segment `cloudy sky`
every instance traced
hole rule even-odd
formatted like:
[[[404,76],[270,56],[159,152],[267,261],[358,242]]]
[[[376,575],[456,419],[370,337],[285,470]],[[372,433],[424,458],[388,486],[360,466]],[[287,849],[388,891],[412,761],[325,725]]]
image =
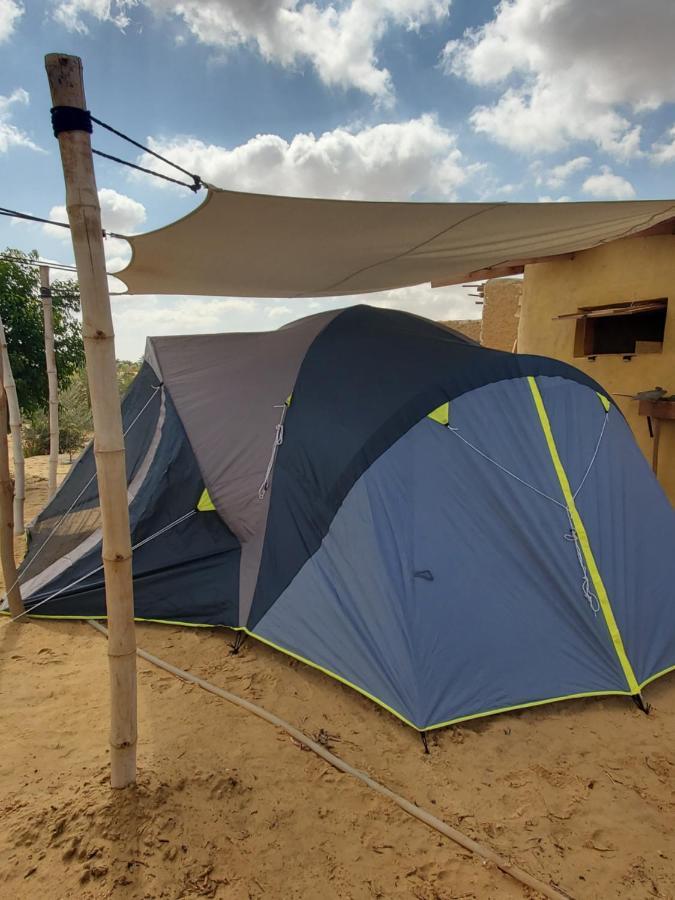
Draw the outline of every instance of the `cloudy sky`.
[[[427,0],[0,0],[0,206],[62,219],[64,193],[56,142],[51,133],[43,54],[58,50],[83,57],[88,103],[93,114],[164,153],[219,187],[275,193],[347,198],[542,201],[675,197],[675,1],[663,0]],[[336,301],[260,301],[240,299],[134,297],[113,299],[119,357],[138,358],[147,334],[272,328]],[[97,174],[105,225],[112,231],[132,233],[160,226],[188,212],[200,201],[190,192],[97,159]],[[461,286],[433,291],[425,286],[368,297],[367,301],[410,309],[435,318],[475,317],[480,310]],[[0,245],[36,250],[49,259],[70,262],[73,256],[66,230],[1,218]],[[94,146],[138,161],[136,150],[97,130]],[[121,269],[129,249],[124,241],[108,241],[109,270]]]

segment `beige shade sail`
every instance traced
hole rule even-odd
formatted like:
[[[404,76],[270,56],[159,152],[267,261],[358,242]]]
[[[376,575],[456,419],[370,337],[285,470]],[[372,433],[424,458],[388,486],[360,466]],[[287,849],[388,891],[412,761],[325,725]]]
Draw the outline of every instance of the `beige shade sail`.
[[[210,187],[204,203],[185,217],[161,229],[129,238],[133,251],[131,263],[117,275],[132,294],[175,294],[282,298],[350,295],[428,283],[434,286],[521,272],[524,264],[591,248],[608,241],[636,234],[675,218],[675,200],[563,203],[459,203],[373,202],[298,198],[231,192]]]

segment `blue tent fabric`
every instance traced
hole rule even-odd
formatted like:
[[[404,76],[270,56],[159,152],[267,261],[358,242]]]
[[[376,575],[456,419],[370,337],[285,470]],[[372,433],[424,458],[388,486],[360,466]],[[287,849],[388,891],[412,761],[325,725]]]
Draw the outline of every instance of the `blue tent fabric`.
[[[595,462],[577,498],[577,505],[586,527],[628,655],[639,684],[675,664],[675,536],[673,510],[634,440],[627,423],[616,409],[610,409],[605,434]],[[556,438],[562,460],[573,484],[578,484],[593,451],[602,419],[591,394],[561,379],[541,380],[541,391]]]
[[[544,357],[509,353],[485,348],[427,320],[397,311],[357,306],[345,310],[325,327],[309,348],[298,375],[286,421],[286,437],[278,455],[267,530],[275,538],[265,543],[249,623],[254,625],[321,542],[335,514],[354,482],[389,446],[432,409],[480,386],[530,375],[563,375],[570,380],[598,389],[598,385],[584,373],[561,362]]]
[[[570,528],[565,510],[505,473],[446,428],[425,417],[362,475],[336,516],[323,544],[253,630],[257,635],[331,671],[368,694],[376,696],[420,730],[507,707],[578,694],[627,692],[628,688],[601,613],[593,612],[581,589],[582,576],[573,544],[564,538]],[[478,449],[544,494],[563,500],[526,380],[501,381],[465,395],[453,402],[450,426]],[[587,387],[574,387],[592,400],[589,409],[598,428],[605,413],[596,393]]]
[[[636,696],[649,681],[675,667],[675,515],[616,406],[590,377],[557,360],[492,351],[419,317],[384,309],[354,307],[257,338],[210,335],[202,355],[188,337],[150,342],[147,360],[124,401],[136,618],[147,620],[238,628],[348,684],[420,731],[506,710],[599,693]],[[22,568],[25,603],[33,615],[105,617],[98,501],[91,448],[34,525],[38,539]],[[235,497],[238,518],[249,523],[236,534],[228,525],[227,497]],[[223,357],[236,377],[213,379]]]

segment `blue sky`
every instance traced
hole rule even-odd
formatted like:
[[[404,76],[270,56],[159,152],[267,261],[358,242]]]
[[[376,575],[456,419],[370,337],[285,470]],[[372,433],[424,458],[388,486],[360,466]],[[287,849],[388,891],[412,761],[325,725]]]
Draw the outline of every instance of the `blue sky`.
[[[40,215],[63,217],[64,192],[56,143],[51,133],[43,55],[54,50],[82,56],[89,108],[98,117],[157,148],[220,187],[276,193],[385,199],[532,200],[667,198],[675,196],[675,2],[661,0],[506,0],[500,4],[478,0],[193,0],[0,0],[0,205]],[[113,300],[119,357],[140,357],[146,334],[271,328],[336,302],[260,301],[242,299],[133,297]],[[127,234],[160,226],[184,214],[199,201],[189,192],[97,159],[97,173],[105,226]],[[418,287],[364,299],[440,318],[475,316],[480,312],[465,289]],[[0,245],[39,250],[47,258],[67,262],[73,258],[65,231],[0,218]],[[98,130],[93,145],[137,161],[137,150]],[[126,242],[109,241],[109,269],[119,268],[127,254]]]

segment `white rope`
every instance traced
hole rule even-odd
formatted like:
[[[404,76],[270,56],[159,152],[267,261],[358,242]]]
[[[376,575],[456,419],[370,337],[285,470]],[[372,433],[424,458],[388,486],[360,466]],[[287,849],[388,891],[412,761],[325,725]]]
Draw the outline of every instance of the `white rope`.
[[[453,428],[448,425],[447,430],[454,434],[464,443],[486,460],[491,463],[504,473],[531,490],[545,499],[566,510],[567,508],[564,504],[540,490],[538,488],[524,480],[489,456],[465,438],[459,433],[459,429]]]
[[[26,615],[30,615],[38,608],[54,599],[58,596],[100,571],[104,568],[103,563],[89,572],[63,587],[53,593],[39,602],[34,604],[12,619],[12,621],[16,621]],[[196,509],[193,509],[149,536],[133,545],[131,549],[135,551],[198,513]]]
[[[93,474],[51,530],[42,544],[25,566],[9,590],[5,592],[5,597],[16,585],[21,583],[26,574],[45,547],[62,524],[97,476],[95,468]],[[156,385],[150,397],[123,433],[123,438],[127,435],[161,388],[161,385]]]
[[[600,605],[599,600],[595,592],[591,589],[589,576],[587,571],[577,531],[574,526],[571,513],[567,510],[570,527],[570,532],[563,536],[565,540],[573,542],[579,564],[582,574],[582,592],[592,611],[596,617],[600,609]]]
[[[152,401],[156,395],[159,390],[160,392],[162,385],[160,384],[153,387],[153,392],[142,408],[139,411],[123,433],[123,437],[125,437],[138,420],[142,414]]]
[[[279,448],[283,442],[284,436],[284,423],[286,414],[288,407],[288,402],[273,407],[282,410],[279,421],[275,427],[275,437],[271,455],[263,481],[260,486],[258,492],[258,496],[259,500],[263,500],[268,489],[271,476],[274,465]]]
[[[607,424],[609,413],[610,412],[606,411],[598,440],[593,454],[585,473],[579,485],[573,495],[573,499],[576,499],[587,478],[596,459],[605,430]]]
[[[447,430],[451,432],[484,459],[496,466],[499,470],[539,495],[565,510],[569,521],[570,531],[563,536],[565,540],[573,542],[577,558],[582,575],[581,586],[582,593],[594,615],[597,615],[600,610],[600,605],[598,597],[592,589],[578,534],[575,528],[569,507],[565,504],[546,494],[531,484],[527,482],[489,456],[461,435],[458,428],[453,428],[448,425]],[[605,431],[608,419],[609,412],[605,411],[602,427],[593,454],[579,485],[573,495],[573,501],[581,490],[596,460]]]

